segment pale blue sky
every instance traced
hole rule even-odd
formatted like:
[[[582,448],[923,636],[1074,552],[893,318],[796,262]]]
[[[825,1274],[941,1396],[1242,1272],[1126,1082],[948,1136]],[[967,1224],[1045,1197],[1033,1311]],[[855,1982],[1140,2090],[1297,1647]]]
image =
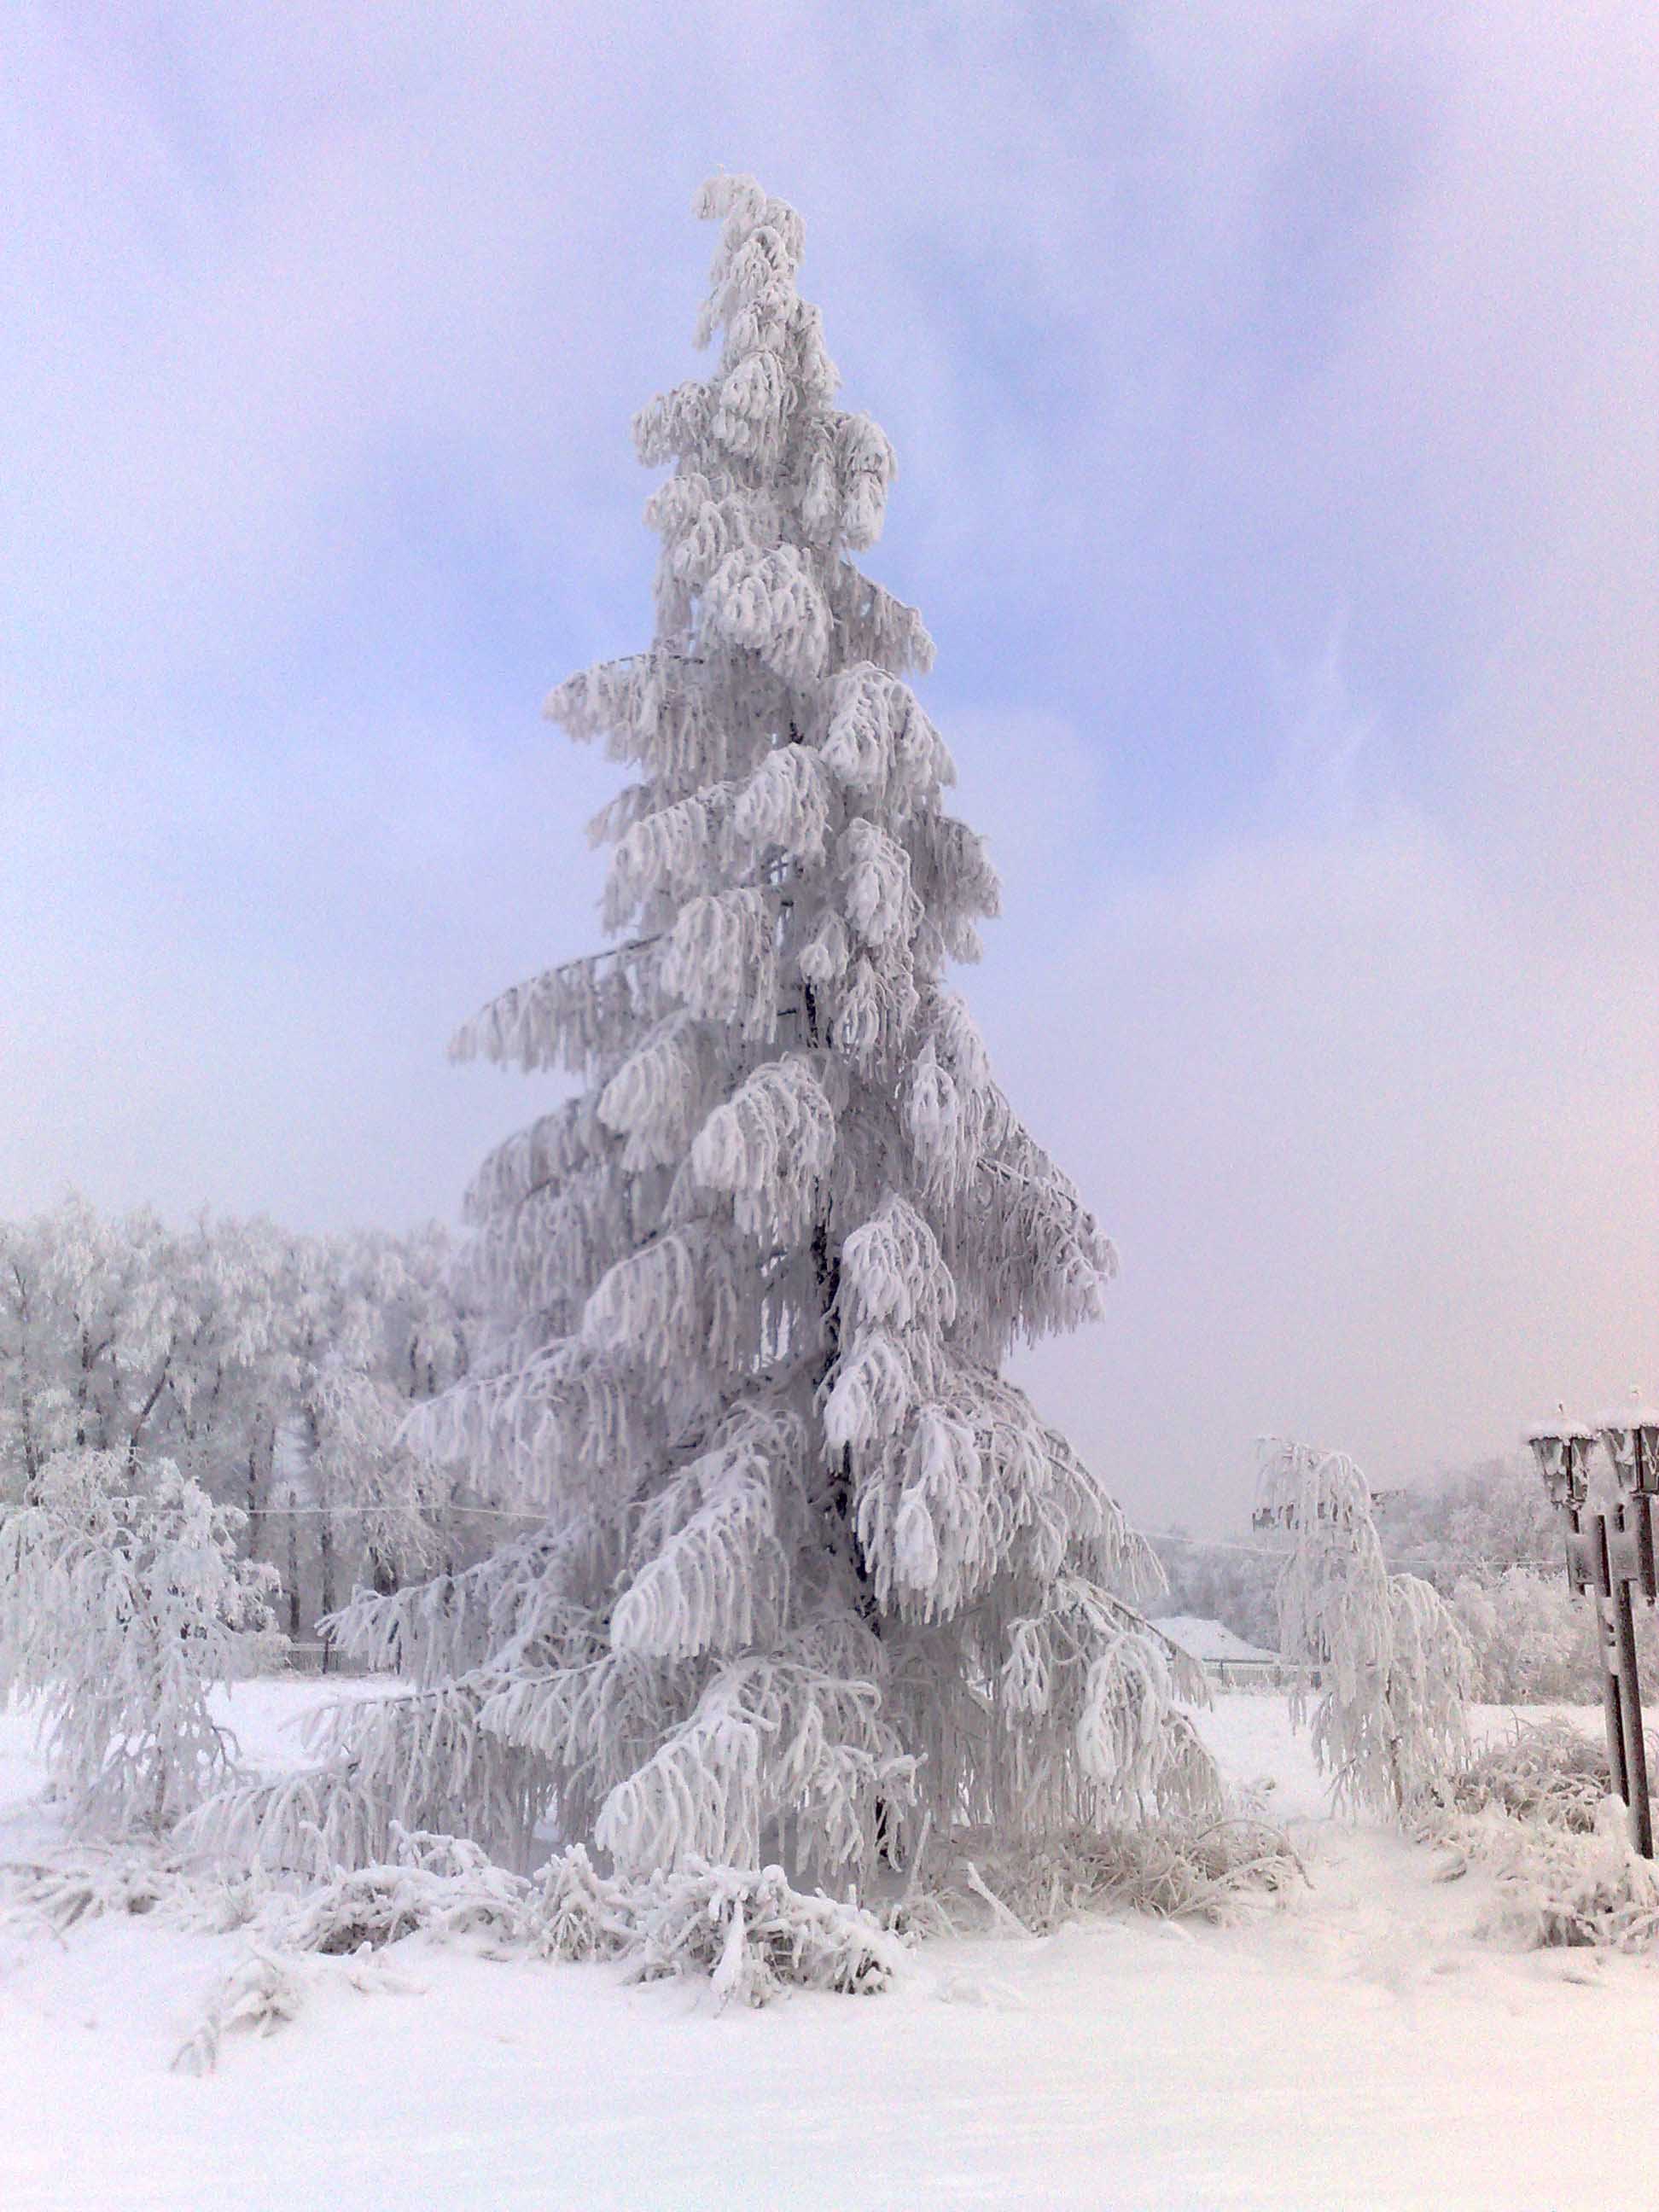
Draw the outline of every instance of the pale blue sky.
[[[495,988],[592,941],[597,872],[580,827],[614,778],[536,719],[552,681],[646,635],[651,552],[628,416],[696,365],[689,340],[710,242],[686,207],[710,167],[750,167],[806,214],[806,266],[850,399],[884,422],[902,462],[877,574],[923,608],[940,647],[929,696],[1007,879],[1007,913],[969,988],[1014,1096],[1073,1170],[1124,1249],[1111,1324],[1036,1359],[1047,1399],[1147,1518],[1236,1515],[1255,1433],[1285,1427],[1352,1448],[1382,1476],[1507,1445],[1535,1405],[1659,1385],[1659,971],[1651,890],[1659,812],[1657,33],[1646,5],[1045,5],[40,6],[18,0],[0,78],[0,1210],[27,1210],[75,1182],[97,1200],[394,1223],[451,1209],[472,1160],[540,1103],[533,1086],[445,1064],[449,1030]]]

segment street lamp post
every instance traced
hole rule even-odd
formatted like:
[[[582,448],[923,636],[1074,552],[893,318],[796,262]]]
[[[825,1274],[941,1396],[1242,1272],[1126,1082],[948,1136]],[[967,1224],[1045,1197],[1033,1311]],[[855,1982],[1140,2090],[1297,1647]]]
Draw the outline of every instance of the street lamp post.
[[[1646,1752],[1635,1642],[1632,1591],[1638,1585],[1650,1607],[1659,1595],[1653,1521],[1654,1499],[1659,1493],[1659,1413],[1640,1409],[1608,1414],[1595,1430],[1561,1421],[1533,1430],[1528,1437],[1541,1478],[1564,1524],[1568,1577],[1573,1590],[1591,1595],[1596,1606],[1603,1667],[1604,1714],[1613,1787],[1628,1805],[1632,1845],[1645,1858],[1654,1856]],[[1621,1495],[1605,1512],[1588,1513],[1588,1462],[1598,1441],[1608,1453]]]

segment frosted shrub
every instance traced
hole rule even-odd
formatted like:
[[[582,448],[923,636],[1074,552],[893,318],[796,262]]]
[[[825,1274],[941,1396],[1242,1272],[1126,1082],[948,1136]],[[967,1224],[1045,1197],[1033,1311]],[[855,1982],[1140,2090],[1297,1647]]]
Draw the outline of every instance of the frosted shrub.
[[[502,1954],[532,1943],[539,1925],[532,1884],[489,1862],[477,1847],[449,1837],[398,1831],[392,1834],[391,1862],[355,1870],[295,1894],[277,1893],[260,1913],[258,1924],[262,1938],[285,1949],[338,1956],[383,1947],[418,1931],[442,1939],[471,1938]]]
[[[384,1954],[410,1938],[465,1943],[483,1957],[615,1962],[632,1981],[685,1977],[708,1982],[715,2004],[765,2005],[793,1986],[866,1995],[885,1990],[903,1966],[905,1945],[861,1911],[822,1895],[802,1895],[776,1866],[757,1872],[696,1863],[639,1880],[599,1874],[580,1846],[551,1860],[533,1880],[507,1872],[458,1838],[396,1831],[387,1863],[359,1869],[301,1891],[243,1892],[239,1899],[246,1951],[210,1992],[200,2020],[173,2057],[178,2071],[212,2071],[230,2034],[269,2035],[297,2017],[321,1982],[338,1977],[359,1992],[401,1991],[419,1986],[392,1968]],[[106,1909],[140,1909],[106,1884]],[[176,1919],[185,1892],[158,1890]]]
[[[1483,1924],[1498,1940],[1532,1948],[1565,1946],[1648,1952],[1659,1942],[1659,1876],[1630,1846],[1626,1805],[1613,1795],[1605,1746],[1592,1734],[1558,1719],[1542,1723],[1517,1723],[1510,1733],[1480,1750],[1419,1814],[1421,1835],[1449,1853],[1444,1872],[1452,1876],[1477,1865],[1496,1881],[1498,1900]],[[1659,1750],[1650,1737],[1650,1761],[1659,1759]]]
[[[1650,1953],[1659,1942],[1659,1871],[1630,1846],[1622,1802],[1614,1799],[1599,1809],[1590,1826],[1566,1826],[1537,1815],[1516,1817],[1497,1809],[1434,1820],[1425,1826],[1427,1838],[1451,1850],[1443,1872],[1448,1878],[1478,1864],[1496,1883],[1497,1900],[1482,1922],[1483,1932],[1501,1942],[1526,1948],[1590,1948]]]
[[[203,2075],[216,2070],[226,2037],[237,2033],[269,2036],[299,2017],[309,1996],[313,1978],[305,1961],[254,1950],[228,1972],[211,1991],[198,2025],[174,2051],[170,2065],[174,2072]]]
[[[708,1978],[717,2003],[765,2004],[792,1984],[866,1996],[886,1989],[902,1966],[904,1947],[865,1913],[827,1896],[802,1894],[777,1866],[758,1870],[715,1867],[694,1859],[672,1872],[658,1871],[636,1885],[597,1885],[582,1863],[574,1889],[560,1866],[553,1875],[553,1895],[565,1899],[566,1942],[582,1955],[621,1955],[635,1980],[686,1975]],[[583,1926],[586,1899],[599,1899],[599,1911]],[[570,1899],[580,1894],[585,1907],[573,1912]]]
[[[1650,1953],[1659,1938],[1659,1875],[1652,1863],[1635,1854],[1613,1825],[1613,1832],[1571,1838],[1551,1829],[1515,1838],[1494,1865],[1502,1899],[1492,1923],[1493,1931],[1528,1948],[1592,1947],[1634,1953]]]
[[[1540,1822],[1569,1832],[1590,1833],[1612,1787],[1605,1744],[1566,1722],[1557,1720],[1541,1723],[1516,1723],[1510,1732],[1472,1757],[1441,1794],[1443,1802],[1458,1813],[1481,1813],[1493,1808],[1517,1819]],[[1651,1755],[1659,1762],[1659,1747]]]
[[[236,1514],[213,1503],[167,1461],[148,1469],[117,1451],[60,1452],[40,1470],[33,1502],[0,1516],[0,1690],[35,1698],[52,1767],[76,1826],[162,1832],[232,1778],[233,1746],[207,1711],[208,1686],[232,1672],[240,1634],[265,1626],[269,1572],[235,1557]]]
[[[1352,1807],[1402,1815],[1423,1802],[1468,1751],[1465,1707],[1473,1676],[1469,1647],[1449,1609],[1431,1586],[1413,1576],[1389,1574],[1372,1515],[1369,1487],[1348,1456],[1276,1442],[1264,1449],[1260,1492],[1264,1509],[1291,1533],[1291,1547],[1277,1586],[1281,1650],[1308,1670],[1295,1679],[1291,1702],[1293,1720],[1310,1725],[1311,1741],[1322,1770],[1331,1776],[1336,1796]]]
[[[922,619],[853,565],[878,535],[895,460],[878,426],[841,408],[817,313],[798,292],[801,219],[746,177],[718,177],[696,204],[720,231],[701,337],[717,345],[711,373],[657,399],[635,423],[641,458],[669,471],[647,508],[661,543],[655,635],[645,650],[567,678],[547,710],[577,740],[601,742],[634,778],[592,826],[613,853],[603,910],[612,946],[507,990],[460,1033],[457,1054],[576,1077],[579,1090],[487,1159],[469,1194],[468,1282],[495,1317],[482,1358],[416,1416],[421,1448],[542,1526],[474,1568],[388,1595],[360,1595],[335,1626],[348,1649],[411,1674],[416,1698],[449,1698],[452,1726],[424,1730],[416,1704],[361,1708],[331,1782],[350,1810],[337,1820],[320,1798],[266,1798],[280,1856],[380,1850],[389,1818],[447,1823],[507,1855],[534,1807],[568,1845],[592,1838],[627,1882],[781,1861],[841,1892],[962,1821],[1033,1833],[1144,1818],[1213,1790],[1213,1771],[1174,1701],[1199,1689],[1136,1608],[1159,1572],[1096,1475],[1000,1370],[1011,1347],[1097,1316],[1115,1255],[1073,1186],[1017,1117],[946,968],[974,956],[999,890],[979,837],[944,810],[952,762],[909,682],[933,657]],[[766,1950],[771,1891],[744,1893],[741,1954]],[[738,1893],[721,1887],[715,1920],[732,1943]]]
[[[3,1923],[9,1929],[27,1932],[44,1927],[58,1936],[87,1921],[106,1916],[170,1914],[185,1893],[177,1864],[164,1863],[154,1850],[103,1849],[61,1862],[34,1863],[11,1862],[0,1868],[0,1898],[3,1898]]]
[[[225,1974],[210,1994],[198,2022],[173,2055],[172,2070],[200,2075],[216,2069],[226,2039],[235,2033],[269,2037],[299,2017],[320,1984],[340,1983],[360,1993],[419,1993],[419,1985],[392,1972],[380,1956],[369,1953],[321,1956],[275,1950],[254,1942],[240,1961]]]
[[[711,1977],[717,2000],[763,2003],[793,1984],[860,1993],[884,1988],[902,1961],[902,1946],[862,1912],[822,1895],[805,1895],[791,1887],[781,1869],[744,1870],[692,1861],[682,1869],[636,1879],[599,1873],[580,1845],[550,1860],[533,1878],[511,1874],[460,1838],[394,1830],[387,1863],[358,1869],[296,1893],[274,1893],[250,1923],[258,1944],[269,1952],[343,1956],[385,1948],[416,1934],[443,1942],[462,1940],[488,1955],[621,1961],[632,1979]]]

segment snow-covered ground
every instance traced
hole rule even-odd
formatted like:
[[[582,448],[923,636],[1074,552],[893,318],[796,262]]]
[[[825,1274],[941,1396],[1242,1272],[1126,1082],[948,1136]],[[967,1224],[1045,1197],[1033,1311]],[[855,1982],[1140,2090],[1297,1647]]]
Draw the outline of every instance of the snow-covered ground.
[[[623,1987],[611,1967],[494,1963],[411,1940],[389,1955],[404,1991],[362,1995],[337,1980],[275,2039],[228,2041],[216,2074],[194,2079],[167,2069],[210,1984],[239,1954],[238,1938],[185,1936],[137,1917],[100,1919],[56,1941],[10,1937],[0,1956],[0,2207],[179,2212],[582,2212],[967,2207],[1183,2208],[1626,2208],[1653,2199],[1650,2055],[1659,2030],[1659,1966],[1578,1952],[1516,1956],[1474,1940],[1482,1881],[1436,1882],[1433,1856],[1377,1831],[1331,1823],[1318,1780],[1278,1697],[1221,1696],[1204,1727],[1231,1773],[1264,1784],[1308,1863],[1313,1887],[1248,1926],[1219,1931],[1099,1917],[1044,1938],[930,1942],[896,1993],[865,2000],[800,1994],[768,2010],[716,2015],[686,1986]],[[292,1760],[298,1715],[337,1686],[286,1681],[239,1684],[226,1698],[249,1755],[270,1765]],[[0,1717],[0,1860],[22,1856],[51,1838],[24,1723]]]

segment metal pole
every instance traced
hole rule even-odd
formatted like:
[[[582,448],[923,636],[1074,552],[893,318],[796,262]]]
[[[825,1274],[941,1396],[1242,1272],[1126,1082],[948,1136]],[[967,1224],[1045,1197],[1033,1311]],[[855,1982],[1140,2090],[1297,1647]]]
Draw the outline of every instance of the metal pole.
[[[1621,1585],[1619,1601],[1621,1680],[1621,1710],[1625,1729],[1632,1837],[1636,1851],[1650,1861],[1655,1856],[1650,1789],[1631,1598],[1628,1585]]]
[[[1626,1798],[1629,1808],[1632,1839],[1638,1854],[1650,1860],[1655,1855],[1641,1696],[1635,1639],[1631,1581],[1621,1575],[1614,1591],[1614,1622],[1626,1780]],[[1622,1506],[1620,1510],[1621,1528],[1625,1518]]]
[[[1590,1551],[1595,1579],[1594,1589],[1603,1665],[1604,1714],[1613,1790],[1631,1807],[1632,1801],[1627,1766],[1621,1641],[1616,1619],[1615,1584],[1611,1573],[1606,1516],[1598,1514],[1592,1520]]]
[[[1653,1826],[1634,1629],[1632,1584],[1639,1582],[1650,1606],[1659,1597],[1659,1576],[1644,1424],[1638,1419],[1627,1433],[1610,1423],[1602,1434],[1626,1495],[1609,1510],[1588,1514],[1583,1467],[1586,1431],[1566,1427],[1532,1432],[1539,1468],[1565,1522],[1569,1588],[1589,1595],[1595,1607],[1603,1672],[1604,1716],[1612,1789],[1626,1802],[1632,1846],[1644,1858],[1654,1858]],[[1622,1438],[1631,1434],[1632,1487],[1626,1486]]]

